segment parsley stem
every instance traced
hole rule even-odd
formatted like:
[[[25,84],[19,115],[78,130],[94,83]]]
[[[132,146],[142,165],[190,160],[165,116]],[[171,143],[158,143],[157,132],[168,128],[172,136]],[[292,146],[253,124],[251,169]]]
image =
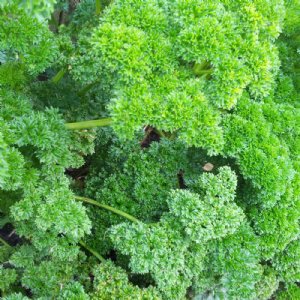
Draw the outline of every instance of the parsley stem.
[[[204,62],[200,63],[195,63],[193,67],[193,73],[198,76],[208,75],[212,74],[213,70],[211,66],[208,62]]]
[[[62,68],[56,75],[52,77],[51,82],[56,84],[57,83],[63,78],[67,71],[67,69],[66,68]]]
[[[99,15],[101,12],[101,0],[96,0],[96,15]]]
[[[211,69],[207,70],[198,70],[196,74],[198,75],[207,74],[211,74],[213,70]]]
[[[104,118],[96,120],[80,121],[82,122],[66,123],[65,125],[67,129],[77,130],[84,129],[108,126],[112,124],[112,118]]]
[[[77,94],[82,97],[85,96],[86,93],[97,84],[100,82],[96,81],[94,82],[93,82],[87,85],[80,90],[79,91]]]
[[[0,242],[5,246],[11,248],[9,247],[13,247],[9,245],[5,240],[0,237]]]
[[[75,199],[84,202],[89,203],[91,204],[110,211],[123,217],[128,219],[129,220],[133,222],[139,222],[139,220],[132,216],[128,214],[127,213],[110,206],[105,204],[102,204],[96,201],[89,198],[77,196],[75,196]]]
[[[88,246],[82,241],[79,241],[79,244],[84,248],[87,250],[102,262],[105,262],[105,260],[99,253]]]

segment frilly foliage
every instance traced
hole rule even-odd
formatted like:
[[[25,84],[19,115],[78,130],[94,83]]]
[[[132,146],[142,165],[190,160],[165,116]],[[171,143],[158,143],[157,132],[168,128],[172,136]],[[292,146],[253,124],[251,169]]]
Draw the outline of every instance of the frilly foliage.
[[[9,218],[16,228],[17,234],[31,243],[18,249],[13,254],[12,264],[21,272],[23,286],[30,288],[34,294],[48,296],[59,289],[59,282],[69,281],[73,274],[72,268],[68,271],[68,265],[72,261],[77,260],[79,253],[77,243],[90,229],[91,224],[85,210],[80,203],[75,202],[73,194],[69,187],[70,183],[64,172],[67,167],[80,167],[84,161],[82,156],[91,150],[83,134],[78,138],[77,133],[70,133],[65,129],[64,122],[56,109],[47,109],[43,112],[33,111],[30,100],[23,96],[7,90],[2,90],[0,98],[0,109],[1,131],[6,145],[4,155],[6,167],[6,171],[1,178],[1,212],[5,213],[9,212]],[[10,193],[15,196],[8,207],[2,211]],[[28,258],[23,264],[20,260]],[[48,279],[52,277],[52,283]]]
[[[40,72],[44,71],[54,60],[58,54],[54,36],[48,29],[45,23],[42,23],[25,12],[25,10],[13,2],[0,8],[0,52],[6,62],[19,62],[25,66],[28,73],[32,75],[36,75]]]
[[[171,191],[167,200],[169,211],[163,214],[160,222],[153,224],[122,224],[112,227],[110,235],[115,247],[122,253],[131,257],[129,266],[134,273],[150,273],[167,299],[179,299],[183,297],[197,275],[204,267],[206,251],[206,245],[212,240],[219,240],[236,232],[245,217],[242,211],[238,206],[232,204],[236,185],[236,178],[229,168],[220,168],[219,175],[203,174],[199,180],[199,194],[183,190]],[[194,256],[202,260],[195,264],[191,263]]]
[[[34,15],[38,20],[43,21],[50,18],[51,14],[54,10],[54,6],[59,1],[55,0],[33,0],[29,1],[15,0],[2,0],[0,6],[4,6],[3,7],[12,3],[25,10],[27,14],[32,15]]]
[[[295,0],[211,1],[187,0],[134,0],[30,1],[0,1],[0,295],[4,300],[51,299],[167,299],[226,299],[265,300],[275,297],[279,299],[298,299],[300,276],[300,192],[299,21],[299,3]],[[112,117],[112,128],[67,131],[65,123],[93,119]],[[81,203],[82,197],[90,197],[103,208]],[[106,205],[129,214],[134,218],[107,210],[103,209]],[[11,235],[18,238],[13,244],[10,239]],[[9,234],[4,231],[12,227],[14,231]]]
[[[108,260],[108,261],[94,268],[94,272],[95,278],[94,280],[95,292],[92,293],[90,299],[96,300],[99,299],[107,300],[112,299],[125,299],[154,300],[158,300],[162,299],[158,291],[154,287],[150,287],[143,289],[137,287],[133,285],[128,281],[128,277],[126,272],[122,268],[114,266],[114,263]]]
[[[198,1],[171,1],[163,2],[156,0],[149,1],[114,1],[105,11],[99,25],[92,32],[91,37],[84,41],[80,39],[79,47],[72,63],[72,74],[76,80],[88,82],[100,81],[105,85],[107,80],[113,83],[114,96],[110,105],[110,110],[115,122],[114,128],[123,136],[130,137],[135,130],[145,123],[152,125],[161,130],[172,131],[179,130],[179,135],[187,144],[207,148],[213,153],[219,153],[223,146],[223,135],[220,126],[220,109],[229,109],[235,106],[245,90],[249,90],[252,97],[261,98],[271,94],[280,65],[275,41],[281,31],[285,11],[283,1],[266,2],[262,1],[239,1],[238,3],[230,1],[206,1],[202,3]]]

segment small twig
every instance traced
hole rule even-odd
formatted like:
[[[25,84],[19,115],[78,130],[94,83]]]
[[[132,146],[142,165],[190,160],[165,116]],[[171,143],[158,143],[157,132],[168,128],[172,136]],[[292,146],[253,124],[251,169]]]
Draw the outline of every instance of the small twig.
[[[7,236],[10,237],[14,234],[15,234],[16,230],[15,229]]]

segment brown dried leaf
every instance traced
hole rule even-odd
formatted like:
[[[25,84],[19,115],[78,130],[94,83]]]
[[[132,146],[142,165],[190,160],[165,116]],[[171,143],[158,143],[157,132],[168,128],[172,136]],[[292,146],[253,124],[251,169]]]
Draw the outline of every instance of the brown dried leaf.
[[[203,167],[203,170],[208,172],[213,170],[214,166],[214,165],[210,163],[206,163]]]

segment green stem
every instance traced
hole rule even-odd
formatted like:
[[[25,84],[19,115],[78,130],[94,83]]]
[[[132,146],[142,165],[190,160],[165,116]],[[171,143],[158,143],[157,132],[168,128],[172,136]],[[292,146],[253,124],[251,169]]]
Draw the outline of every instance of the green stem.
[[[99,15],[101,12],[101,0],[96,0],[96,15]]]
[[[66,74],[67,70],[66,68],[62,68],[53,78],[52,76],[51,82],[55,83],[55,84],[59,82],[64,76]]]
[[[79,244],[84,248],[87,250],[102,262],[105,262],[105,259],[96,251],[92,249],[83,242],[84,241],[79,241]]]
[[[101,208],[103,208],[127,219],[133,222],[139,222],[139,220],[132,216],[122,211],[105,204],[102,204],[96,201],[89,198],[77,196],[75,196],[75,199],[80,201],[84,202],[97,206]]]
[[[200,70],[195,74],[198,75],[202,75],[211,74],[212,73],[212,69],[208,70]]]
[[[193,67],[193,73],[198,76],[205,75],[210,75],[213,71],[210,64],[209,63],[205,61],[206,62],[199,63],[195,63]]]
[[[66,123],[65,125],[67,129],[77,130],[84,129],[108,126],[112,124],[112,118],[101,118],[103,119],[85,121],[70,123]]]
[[[79,91],[78,94],[78,95],[82,97],[83,96],[94,86],[98,83],[97,81],[92,83],[91,83],[86,86]]]
[[[5,240],[0,237],[0,242],[5,246],[9,248],[11,248],[11,247]]]

